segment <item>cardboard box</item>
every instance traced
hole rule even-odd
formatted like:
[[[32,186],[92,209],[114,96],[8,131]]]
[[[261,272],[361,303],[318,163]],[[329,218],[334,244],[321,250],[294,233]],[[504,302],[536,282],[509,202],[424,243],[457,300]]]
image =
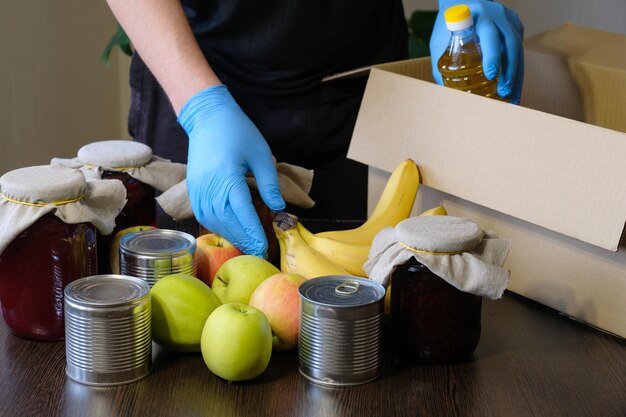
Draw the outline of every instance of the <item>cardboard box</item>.
[[[516,106],[442,87],[433,83],[429,58],[383,64],[371,68],[367,86],[354,131],[348,157],[370,165],[370,211],[375,203],[390,173],[402,159],[413,158],[420,168],[422,179],[414,214],[442,203],[453,215],[472,218],[484,228],[514,241],[506,266],[512,272],[508,289],[554,308],[576,319],[626,338],[626,246],[620,244],[626,220],[626,133],[626,88],[626,37],[569,24],[525,40],[525,78],[522,106]]]

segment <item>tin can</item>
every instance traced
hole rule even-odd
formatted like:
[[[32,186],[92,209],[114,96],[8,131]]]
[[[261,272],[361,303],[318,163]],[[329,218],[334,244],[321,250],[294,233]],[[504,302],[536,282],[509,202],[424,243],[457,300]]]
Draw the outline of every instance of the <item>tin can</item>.
[[[67,285],[64,291],[65,328],[66,334],[66,373],[69,378],[83,384],[99,386],[108,386],[124,384],[143,378],[150,372],[152,364],[151,304],[148,284],[141,279],[118,275],[95,275],[77,280]]]
[[[362,384],[376,379],[380,375],[385,288],[380,284],[363,278],[348,276],[327,276],[308,280],[300,286],[299,291],[302,303],[300,320],[299,351],[299,370],[304,377],[318,384],[332,386],[344,386]]]
[[[182,231],[162,229],[140,231],[123,236],[120,242],[120,274],[144,279],[152,287],[158,279],[171,274],[182,273],[196,276],[197,270],[195,257],[196,239],[191,235]]]

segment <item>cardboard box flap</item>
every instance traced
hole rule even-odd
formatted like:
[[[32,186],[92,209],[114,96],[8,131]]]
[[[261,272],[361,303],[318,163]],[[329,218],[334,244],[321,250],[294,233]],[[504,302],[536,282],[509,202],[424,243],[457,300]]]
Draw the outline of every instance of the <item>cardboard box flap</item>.
[[[538,111],[460,92],[412,77],[430,78],[430,59],[423,58],[372,68],[355,127],[348,157],[391,173],[401,159],[413,158],[420,168],[423,183],[433,188],[600,247],[616,251],[626,220],[626,183],[623,179],[626,156],[626,134]],[[545,73],[541,84],[524,87],[556,94],[550,73]]]
[[[571,24],[567,24],[556,29],[532,37],[524,41],[527,59],[523,105],[615,130],[626,132],[626,56],[626,37],[622,35],[578,26]],[[562,85],[558,90],[554,85],[547,89],[525,88],[545,84],[546,74],[550,74],[550,82]],[[569,92],[569,96],[564,95],[563,92]],[[578,105],[578,109],[571,108]],[[555,89],[559,94],[554,94]]]
[[[622,34],[613,33],[567,23],[562,26],[528,38],[524,40],[524,48],[547,54],[560,56],[571,60],[598,66],[623,70],[626,66],[626,37]]]

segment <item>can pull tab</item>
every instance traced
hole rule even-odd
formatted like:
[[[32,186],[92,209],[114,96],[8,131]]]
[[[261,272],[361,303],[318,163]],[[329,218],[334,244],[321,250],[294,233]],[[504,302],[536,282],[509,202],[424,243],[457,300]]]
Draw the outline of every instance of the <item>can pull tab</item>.
[[[359,283],[355,281],[348,281],[343,283],[342,283],[335,288],[335,293],[338,295],[343,296],[355,294],[358,291],[359,287]]]

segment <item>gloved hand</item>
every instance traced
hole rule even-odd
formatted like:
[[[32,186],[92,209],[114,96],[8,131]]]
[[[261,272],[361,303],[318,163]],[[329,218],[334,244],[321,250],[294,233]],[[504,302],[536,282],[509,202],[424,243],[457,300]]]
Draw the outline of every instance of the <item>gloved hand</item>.
[[[487,0],[439,0],[439,12],[431,35],[430,46],[433,76],[438,84],[443,84],[442,78],[437,68],[437,61],[445,51],[450,38],[450,31],[446,28],[444,13],[449,7],[459,4],[468,4],[475,23],[477,34],[480,40],[483,57],[483,66],[486,77],[491,80],[500,74],[498,85],[498,94],[502,97],[507,97],[512,104],[519,104],[522,90],[524,65],[523,58],[523,26],[516,12],[500,4]],[[503,53],[505,60],[501,59]]]
[[[186,178],[191,205],[196,218],[206,228],[223,236],[246,254],[265,256],[268,245],[266,236],[252,203],[251,195],[244,175],[250,170],[255,177],[261,197],[272,211],[282,211],[286,206],[280,192],[277,175],[269,146],[257,128],[238,106],[225,85],[218,85],[198,92],[184,105],[178,117],[178,121],[187,133],[189,140],[189,147]]]

